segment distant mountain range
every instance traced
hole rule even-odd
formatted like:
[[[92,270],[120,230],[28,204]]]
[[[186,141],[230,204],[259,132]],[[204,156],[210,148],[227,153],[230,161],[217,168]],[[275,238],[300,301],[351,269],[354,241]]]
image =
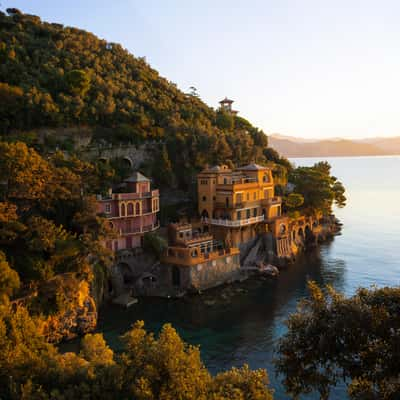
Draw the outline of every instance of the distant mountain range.
[[[360,156],[395,155],[400,154],[400,137],[374,138],[355,140],[336,138],[319,140],[317,139],[308,139],[286,136],[278,134],[273,134],[269,136],[269,145],[282,154],[287,157],[319,157]]]

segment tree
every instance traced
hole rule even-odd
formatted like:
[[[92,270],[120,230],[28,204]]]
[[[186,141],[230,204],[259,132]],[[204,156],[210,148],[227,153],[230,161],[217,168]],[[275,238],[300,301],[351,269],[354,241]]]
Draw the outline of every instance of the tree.
[[[213,400],[223,400],[227,399],[234,400],[272,400],[273,396],[272,391],[267,386],[269,382],[267,374],[265,370],[257,370],[253,371],[249,369],[248,365],[245,365],[241,368],[233,368],[229,371],[223,372],[217,374],[212,385],[213,389],[213,394],[209,397]]]
[[[388,400],[398,398],[400,391],[400,348],[398,344],[400,340],[400,288],[359,289],[354,296],[347,298],[328,286],[324,292],[314,282],[309,282],[310,298],[301,302],[296,313],[292,314],[287,321],[288,331],[279,342],[278,349],[277,371],[284,376],[284,383],[289,394],[297,399],[300,395],[318,391],[322,399],[328,399],[330,388],[342,381],[347,384],[350,397],[354,399]]]
[[[75,69],[65,74],[65,81],[67,89],[71,94],[76,95],[83,97],[90,88],[90,79],[88,75],[85,71]]]
[[[230,371],[218,374],[214,379],[209,373],[201,361],[199,348],[185,344],[174,329],[168,324],[164,325],[157,339],[143,329],[143,321],[138,321],[128,333],[123,336],[126,350],[122,357],[122,361],[124,373],[124,381],[131,383],[126,389],[126,396],[132,396],[139,400],[167,400],[171,399],[192,400],[202,399],[219,400],[227,399],[242,400],[272,400],[272,392],[267,388],[268,380],[267,373],[263,370],[251,371],[248,366],[238,369],[234,368]]]
[[[232,131],[234,126],[234,120],[231,114],[227,113],[227,112],[222,110],[218,110],[217,112],[216,119],[216,124],[220,129],[228,131]]]
[[[193,97],[199,98],[199,95],[196,87],[192,86],[190,86],[189,89],[189,95]]]
[[[7,261],[4,253],[0,250],[0,307],[4,303],[8,297],[12,296],[15,290],[19,288],[20,284],[18,273],[10,267]]]
[[[87,334],[81,341],[81,345],[80,356],[91,363],[95,365],[101,365],[105,366],[114,364],[113,356],[113,352],[107,345],[102,335],[100,334]]]
[[[334,177],[330,175],[330,165],[326,162],[320,162],[311,167],[299,167],[292,171],[289,177],[289,181],[294,184],[294,191],[302,195],[304,199],[304,206],[310,209],[311,212],[321,211],[325,214],[331,213],[332,206],[334,202],[339,208],[345,206],[346,200],[344,193],[345,190],[342,184]]]

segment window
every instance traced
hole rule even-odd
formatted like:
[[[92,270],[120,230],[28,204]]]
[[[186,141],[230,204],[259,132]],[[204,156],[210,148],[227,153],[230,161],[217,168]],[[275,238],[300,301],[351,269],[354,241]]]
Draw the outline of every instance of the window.
[[[257,192],[254,192],[253,195],[253,200],[256,200],[257,198]]]
[[[241,218],[241,211],[237,211],[237,220],[240,220]]]
[[[140,215],[140,203],[136,203],[135,208],[135,213],[136,215]]]
[[[202,202],[203,200],[205,203],[206,199],[206,196],[203,196],[202,198]]]
[[[215,195],[214,197],[213,195],[213,201],[217,200],[216,199]]]
[[[132,203],[128,203],[127,208],[127,214],[129,215],[133,215],[133,205]]]
[[[227,184],[227,180],[228,179],[224,178],[224,184]]]
[[[111,204],[107,203],[106,205],[105,203],[105,213],[109,214],[110,212],[111,214]]]
[[[257,215],[257,210],[255,207],[253,210],[253,217],[256,217]]]
[[[251,214],[251,210],[249,209],[247,209],[246,212],[246,218],[250,218]]]
[[[125,216],[126,214],[125,204],[121,204],[120,212],[121,216]]]
[[[250,199],[250,193],[249,194],[248,192],[246,197],[248,202]]]

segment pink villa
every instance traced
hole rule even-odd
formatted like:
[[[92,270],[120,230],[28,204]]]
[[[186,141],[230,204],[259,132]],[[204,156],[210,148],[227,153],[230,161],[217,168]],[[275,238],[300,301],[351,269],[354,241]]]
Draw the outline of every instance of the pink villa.
[[[157,216],[159,209],[159,191],[150,189],[150,180],[137,171],[124,181],[126,189],[123,193],[114,193],[110,190],[109,194],[105,196],[97,195],[98,213],[104,214],[110,222],[110,226],[117,232],[117,237],[111,240],[106,241],[106,247],[115,251],[142,247],[144,234],[155,230],[159,228],[159,224]]]

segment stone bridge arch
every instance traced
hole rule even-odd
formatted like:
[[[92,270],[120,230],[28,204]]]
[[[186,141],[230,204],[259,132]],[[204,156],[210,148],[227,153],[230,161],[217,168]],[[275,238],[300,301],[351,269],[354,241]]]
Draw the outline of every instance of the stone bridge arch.
[[[122,159],[123,163],[128,167],[132,169],[133,169],[134,165],[134,163],[131,157],[129,156],[124,156]]]

